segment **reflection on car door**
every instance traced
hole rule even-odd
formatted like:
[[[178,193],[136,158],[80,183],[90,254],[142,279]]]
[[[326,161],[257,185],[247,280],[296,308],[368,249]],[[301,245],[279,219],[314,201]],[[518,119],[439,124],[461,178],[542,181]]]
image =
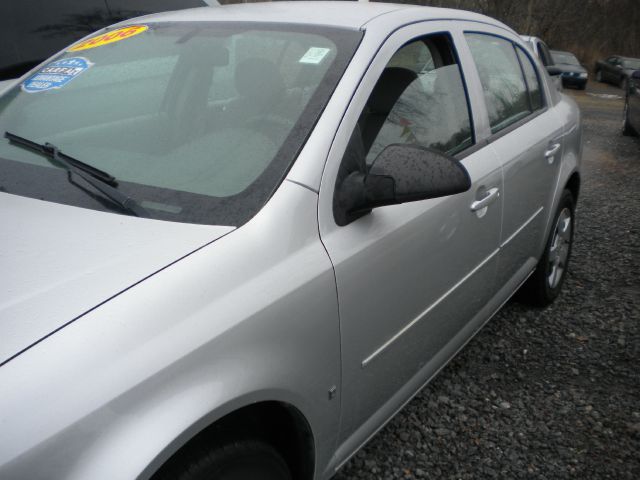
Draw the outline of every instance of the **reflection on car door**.
[[[338,453],[351,451],[388,417],[451,356],[477,326],[478,312],[493,295],[501,216],[501,166],[490,149],[474,149],[468,105],[452,40],[445,34],[417,37],[426,28],[415,25],[397,33],[389,39],[368,71],[342,123],[329,158],[320,193],[320,235],[335,268],[340,310],[342,346],[342,421]],[[337,226],[332,210],[334,186],[348,163],[352,169],[366,169],[376,158],[366,152],[379,151],[391,143],[410,143],[468,156],[461,161],[469,172],[473,183],[471,190],[460,195],[379,208],[345,226]],[[471,209],[473,203],[487,198],[488,207]],[[443,24],[430,21],[431,28],[443,30]]]
[[[502,162],[504,177],[504,210],[500,245],[501,249],[497,282],[512,291],[534,268],[541,253],[557,180],[562,152],[562,124],[553,111],[553,107],[545,97],[541,76],[529,54],[509,40],[486,33],[467,33],[466,37],[477,67],[484,90],[492,135],[491,145]]]

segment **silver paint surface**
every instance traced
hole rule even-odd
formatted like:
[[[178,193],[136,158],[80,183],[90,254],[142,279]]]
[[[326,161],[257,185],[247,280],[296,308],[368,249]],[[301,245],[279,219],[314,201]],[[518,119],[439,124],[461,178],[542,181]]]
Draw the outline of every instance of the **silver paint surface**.
[[[521,42],[513,31],[492,19],[467,12],[375,3],[281,2],[198,9],[150,16],[125,23],[172,21],[266,21],[332,25],[366,30],[363,41],[288,176],[265,207],[240,229],[174,224],[93,211],[0,194],[0,233],[2,278],[0,298],[0,350],[5,358],[77,318],[0,368],[0,479],[145,479],[201,429],[241,407],[264,401],[280,401],[298,410],[309,423],[315,445],[315,479],[327,479],[464,346],[527,277],[541,254],[561,192],[571,175],[580,170],[581,134],[579,110],[571,100],[555,91],[539,63],[549,107],[542,115],[462,159],[474,183],[470,191],[456,196],[381,208],[343,228],[334,225],[331,206],[336,173],[354,124],[388,58],[407,40],[433,32],[451,32],[469,90],[477,141],[490,138],[489,123],[477,74],[463,36],[464,30],[487,31]],[[501,193],[480,217],[470,207],[494,187]],[[562,151],[550,166],[543,154],[550,141],[561,141]],[[327,393],[335,385],[337,391],[332,401]]]

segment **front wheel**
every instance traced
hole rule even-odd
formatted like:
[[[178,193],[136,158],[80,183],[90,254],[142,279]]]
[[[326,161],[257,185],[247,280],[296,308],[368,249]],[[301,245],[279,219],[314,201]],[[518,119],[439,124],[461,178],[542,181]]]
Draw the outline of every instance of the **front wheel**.
[[[524,302],[537,307],[543,307],[552,303],[559,294],[566,275],[572,248],[575,218],[575,201],[570,191],[566,190],[563,193],[553,221],[553,226],[546,244],[544,253],[534,272],[524,284],[518,293],[518,298]]]
[[[281,455],[271,445],[259,440],[245,440],[225,443],[207,448],[193,448],[177,454],[154,475],[153,480],[292,480],[291,472]]]

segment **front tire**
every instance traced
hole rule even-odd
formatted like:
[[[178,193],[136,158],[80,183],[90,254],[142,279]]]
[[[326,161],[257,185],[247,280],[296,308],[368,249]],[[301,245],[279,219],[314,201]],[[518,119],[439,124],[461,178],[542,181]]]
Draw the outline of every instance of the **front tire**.
[[[153,476],[153,480],[292,480],[291,473],[287,464],[277,450],[267,443],[252,439],[218,444],[217,446],[193,448],[178,453]]]
[[[570,191],[564,190],[554,217],[550,234],[546,244],[544,253],[534,272],[524,284],[518,293],[518,298],[525,303],[538,307],[544,307],[552,303],[559,296],[566,274],[572,249],[575,219],[575,201]]]

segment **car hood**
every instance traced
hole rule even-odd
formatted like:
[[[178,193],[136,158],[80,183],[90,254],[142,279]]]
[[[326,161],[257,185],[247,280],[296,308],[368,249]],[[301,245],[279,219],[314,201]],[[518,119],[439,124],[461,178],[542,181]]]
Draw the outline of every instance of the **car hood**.
[[[587,71],[586,69],[581,66],[578,65],[560,64],[553,65],[563,72],[571,72],[586,73]]]
[[[0,192],[0,273],[0,365],[6,361],[76,318],[186,255],[232,231],[235,227],[184,224],[146,219],[96,211],[37,200]]]

